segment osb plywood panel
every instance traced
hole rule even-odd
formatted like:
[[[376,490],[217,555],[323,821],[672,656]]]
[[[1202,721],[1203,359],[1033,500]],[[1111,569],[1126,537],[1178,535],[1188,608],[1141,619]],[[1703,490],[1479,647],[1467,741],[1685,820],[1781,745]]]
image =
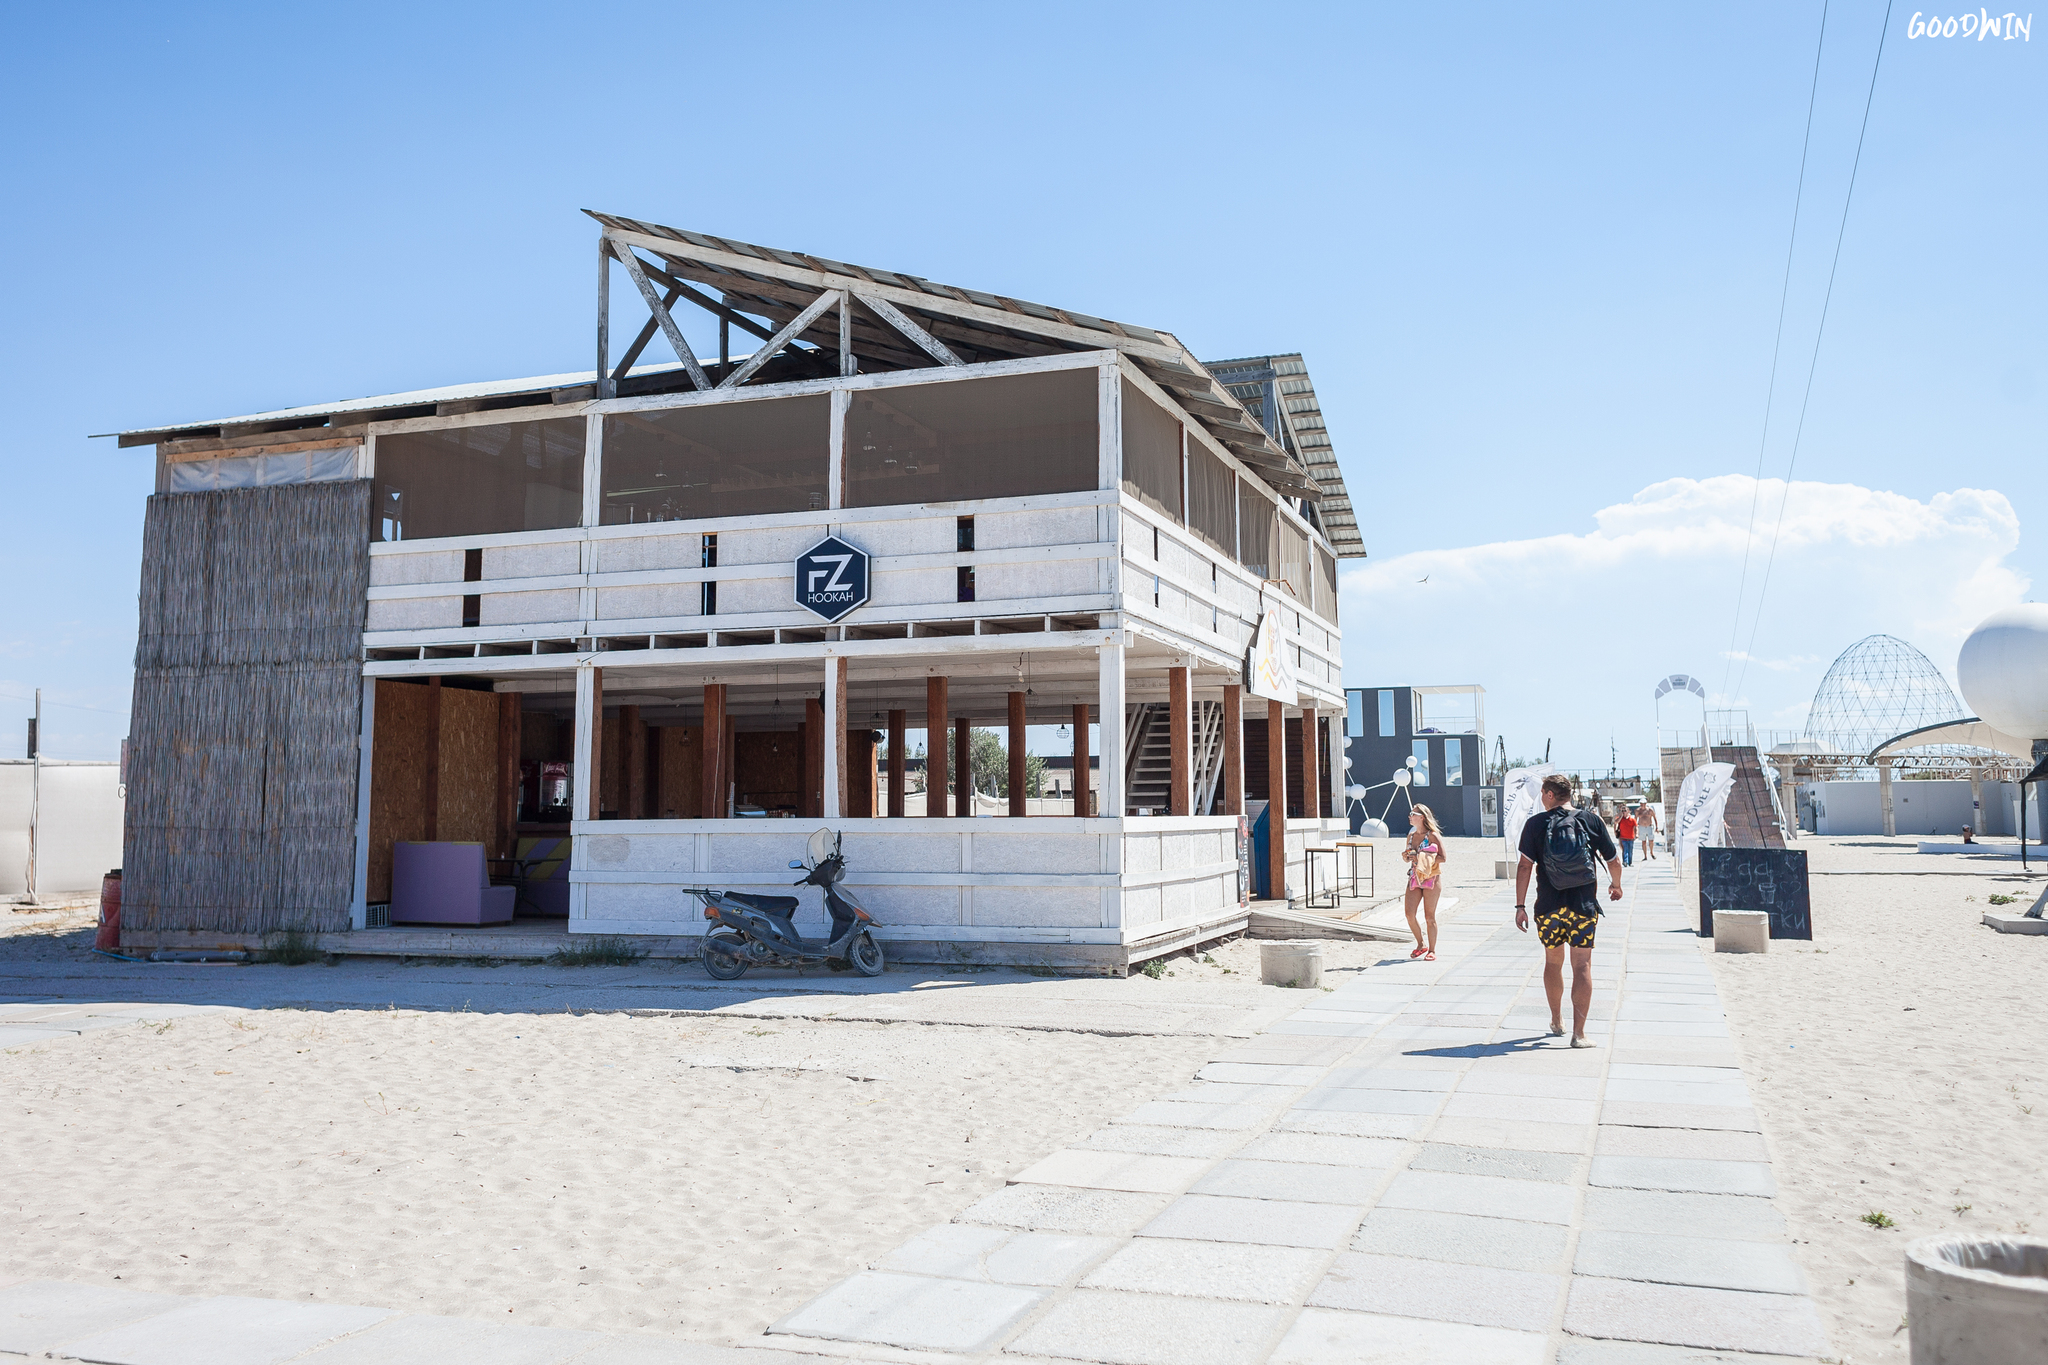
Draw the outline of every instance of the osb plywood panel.
[[[659,819],[700,819],[702,768],[701,727],[661,727],[656,730],[658,758],[657,789]]]
[[[771,811],[781,806],[798,807],[803,777],[802,748],[799,733],[795,730],[771,732],[740,732],[735,737],[735,778],[738,801],[751,802]]]
[[[440,781],[436,839],[443,841],[491,843],[496,814],[497,698],[495,693],[445,687],[441,688]]]
[[[374,903],[390,900],[393,842],[424,838],[426,738],[431,701],[428,685],[382,679],[376,681],[375,709],[372,724],[372,763],[367,900]]]

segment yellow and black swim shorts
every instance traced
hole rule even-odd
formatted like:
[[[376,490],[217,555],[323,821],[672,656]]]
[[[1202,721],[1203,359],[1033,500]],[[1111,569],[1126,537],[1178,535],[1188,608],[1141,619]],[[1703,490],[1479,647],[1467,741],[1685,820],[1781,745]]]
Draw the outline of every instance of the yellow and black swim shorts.
[[[1540,942],[1547,947],[1566,946],[1589,949],[1594,947],[1599,914],[1582,908],[1566,905],[1536,917],[1536,928]]]

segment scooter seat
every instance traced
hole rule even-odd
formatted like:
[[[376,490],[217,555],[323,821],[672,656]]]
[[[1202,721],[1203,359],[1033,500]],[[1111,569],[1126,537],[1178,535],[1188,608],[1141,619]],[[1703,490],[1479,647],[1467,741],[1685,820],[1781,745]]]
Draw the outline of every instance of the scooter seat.
[[[799,898],[794,896],[766,895],[726,892],[725,897],[730,900],[744,904],[762,912],[779,916],[792,915],[799,905]]]

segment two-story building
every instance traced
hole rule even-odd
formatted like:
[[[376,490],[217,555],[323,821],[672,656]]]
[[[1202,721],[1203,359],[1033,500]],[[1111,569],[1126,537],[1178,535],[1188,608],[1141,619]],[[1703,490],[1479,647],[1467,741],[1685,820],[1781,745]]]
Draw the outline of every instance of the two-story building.
[[[121,434],[120,444],[156,447],[158,479],[147,517],[128,813],[124,941],[145,946],[244,941],[279,928],[363,932],[393,900],[399,845],[469,843],[551,884],[522,888],[518,913],[564,915],[568,932],[692,938],[705,923],[686,886],[774,887],[819,824],[843,831],[851,875],[894,956],[1115,968],[1240,928],[1248,894],[1238,830],[1277,791],[1269,877],[1299,888],[1303,844],[1343,832],[1337,558],[1363,552],[1324,433],[1312,468],[1283,406],[1254,413],[1170,334],[894,273],[596,214],[601,230],[596,367],[577,374],[406,393]],[[1096,773],[1072,815],[1026,815],[1021,774],[1027,728],[1056,726],[1073,736],[1072,768]],[[976,725],[1008,732],[1010,817],[978,819],[945,799]],[[1297,689],[1284,699],[1245,696],[1246,654],[1262,624],[1277,628]],[[609,280],[623,270],[649,313],[622,355],[612,354]],[[718,317],[721,354],[698,358],[669,311],[684,299]],[[926,809],[905,815],[906,732],[928,731]],[[640,363],[659,334],[677,362]]]
[[[1356,833],[1368,818],[1383,819],[1394,836],[1405,835],[1410,804],[1427,804],[1446,836],[1497,837],[1500,833],[1500,786],[1488,783],[1483,687],[1474,684],[1350,689],[1347,694],[1346,747],[1351,785],[1367,793],[1349,802],[1350,828]]]

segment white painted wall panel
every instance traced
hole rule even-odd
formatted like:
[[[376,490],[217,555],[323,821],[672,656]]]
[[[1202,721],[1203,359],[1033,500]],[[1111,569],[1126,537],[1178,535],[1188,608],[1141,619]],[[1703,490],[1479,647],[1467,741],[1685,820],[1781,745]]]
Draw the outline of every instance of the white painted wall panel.
[[[437,628],[461,628],[463,615],[461,596],[446,597],[397,599],[368,602],[365,629],[369,632]],[[455,574],[459,580],[460,568],[459,563]]]
[[[370,559],[370,583],[372,587],[409,584],[459,581],[463,578],[465,551],[458,550],[434,550],[372,555]]]
[[[580,592],[576,588],[536,592],[514,593],[483,593],[480,603],[480,624],[487,626],[545,622],[575,622],[581,617]],[[456,622],[460,619],[459,599],[432,599],[456,602]],[[379,629],[373,618],[370,630]],[[373,614],[379,604],[372,603]]]
[[[485,580],[575,574],[580,572],[579,542],[556,542],[555,543],[485,547],[482,552],[482,573]],[[460,576],[459,564],[456,576]]]
[[[600,588],[596,594],[596,616],[605,620],[629,620],[663,617],[697,616],[701,614],[702,598],[700,584],[648,585],[624,588]],[[723,592],[719,603],[727,612],[743,609],[728,602]]]

